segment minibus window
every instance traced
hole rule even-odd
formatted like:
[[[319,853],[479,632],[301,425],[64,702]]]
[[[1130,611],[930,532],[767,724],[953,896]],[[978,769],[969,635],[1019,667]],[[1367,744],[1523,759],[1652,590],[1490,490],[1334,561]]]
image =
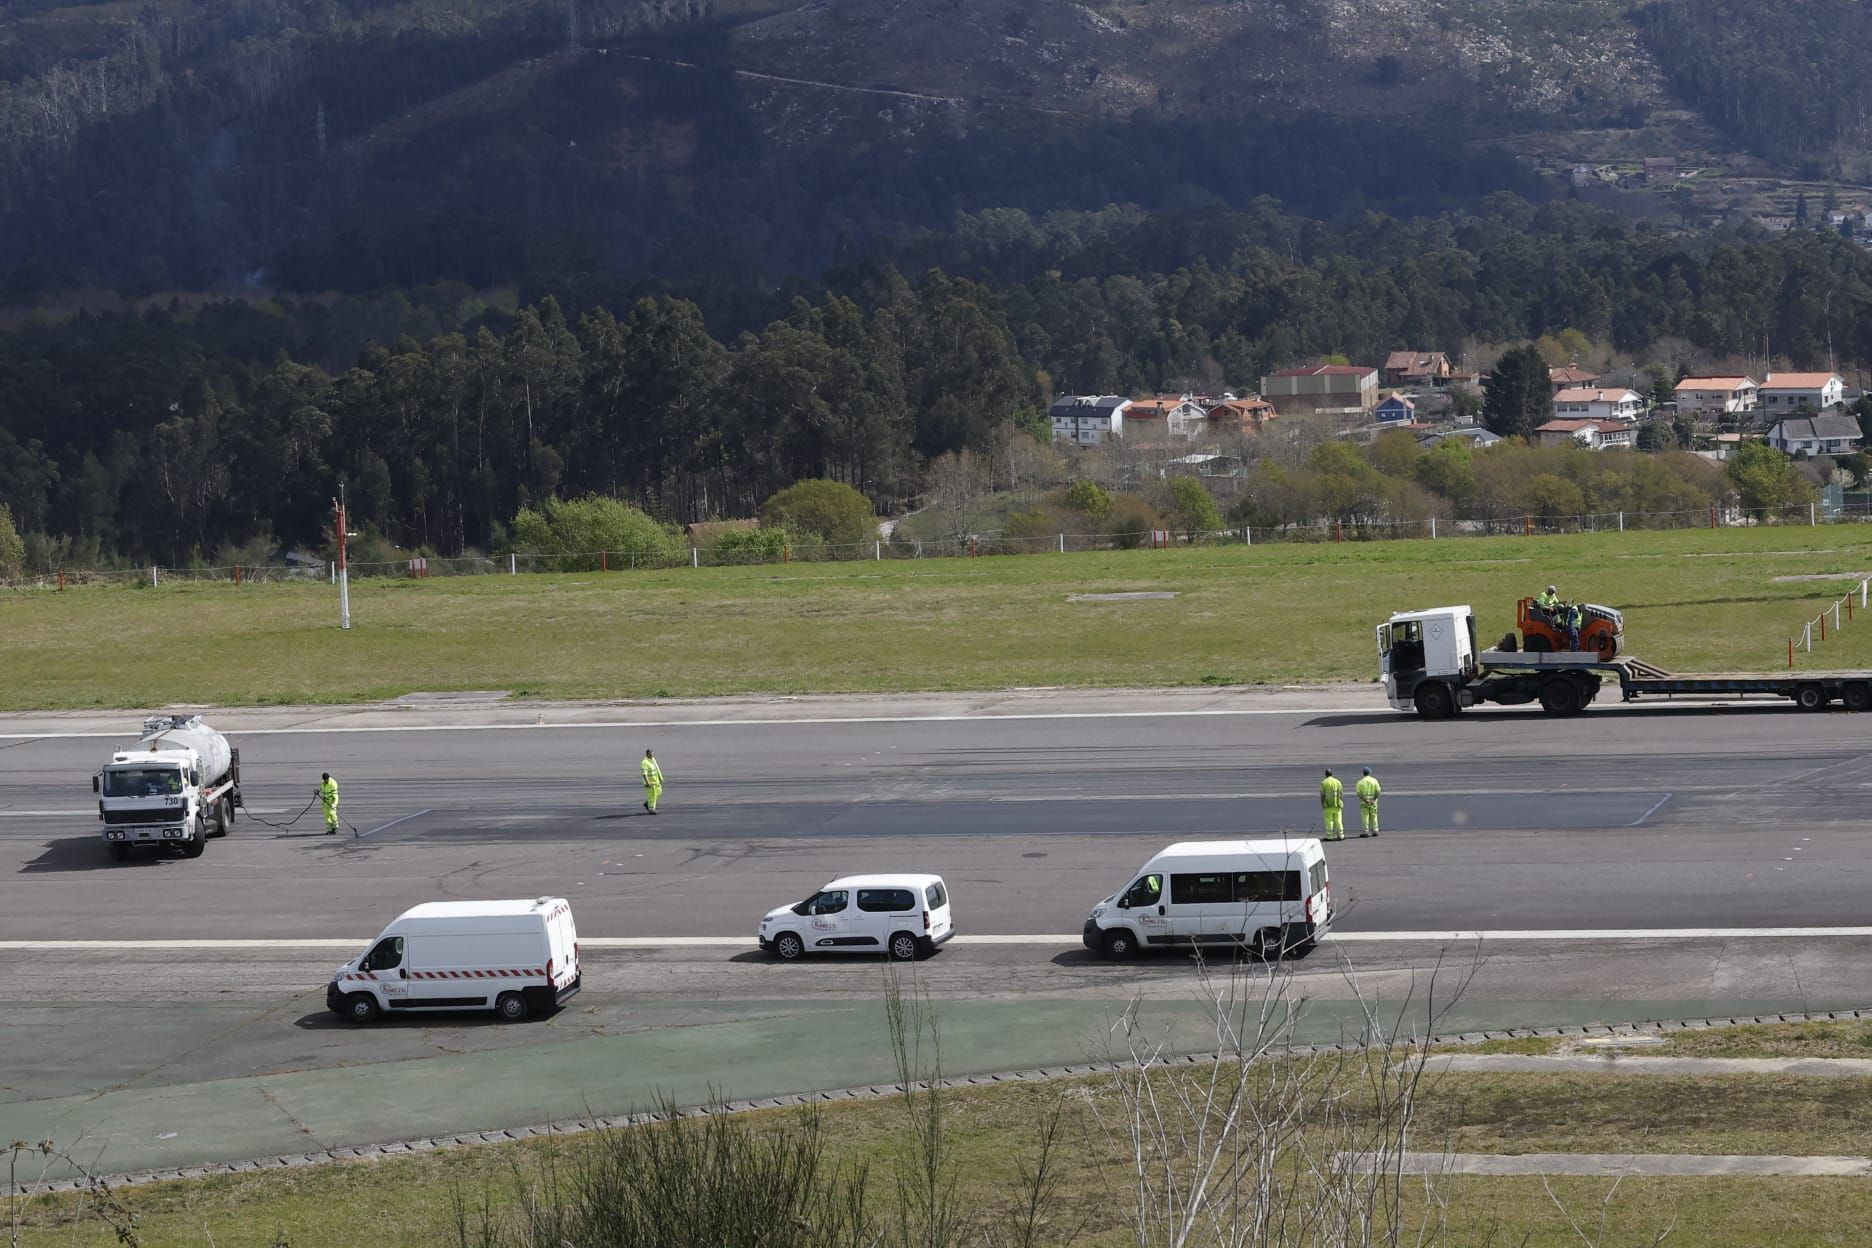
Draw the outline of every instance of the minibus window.
[[[1240,902],[1269,902],[1281,900],[1284,887],[1283,873],[1276,871],[1238,872],[1234,878],[1234,900]]]
[[[1224,903],[1231,899],[1231,881],[1229,875],[1220,873],[1204,874],[1178,874],[1171,876],[1171,892],[1173,904]]]
[[[1150,874],[1139,878],[1127,891],[1123,899],[1126,905],[1131,907],[1156,906],[1162,894],[1161,875]]]
[[[1285,887],[1283,900],[1290,901],[1299,901],[1304,899],[1302,879],[1302,873],[1298,870],[1294,870],[1284,873]]]
[[[914,893],[907,889],[859,889],[857,893],[857,906],[860,911],[875,913],[889,913],[907,911],[915,907]]]

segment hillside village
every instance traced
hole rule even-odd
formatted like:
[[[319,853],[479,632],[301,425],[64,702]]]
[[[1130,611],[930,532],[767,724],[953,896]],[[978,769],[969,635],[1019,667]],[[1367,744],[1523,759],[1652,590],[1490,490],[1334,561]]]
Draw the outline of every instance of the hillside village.
[[[1091,448],[1117,438],[1134,449],[1175,450],[1175,469],[1224,478],[1243,471],[1243,456],[1222,449],[1260,435],[1273,420],[1300,417],[1327,424],[1336,437],[1365,443],[1388,431],[1404,431],[1426,447],[1451,437],[1483,449],[1503,440],[1477,420],[1489,376],[1458,368],[1444,351],[1392,351],[1380,365],[1321,364],[1284,368],[1261,377],[1260,394],[1119,396],[1065,395],[1052,402],[1048,414],[1054,444]],[[1856,455],[1864,442],[1860,421],[1846,409],[1858,396],[1833,372],[1767,372],[1761,377],[1683,375],[1666,395],[1642,377],[1626,385],[1573,363],[1549,368],[1553,416],[1535,429],[1541,446],[1575,445],[1589,451],[1683,449],[1720,464],[1747,442],[1759,442],[1797,458]],[[1669,427],[1666,439],[1646,436],[1658,427]]]

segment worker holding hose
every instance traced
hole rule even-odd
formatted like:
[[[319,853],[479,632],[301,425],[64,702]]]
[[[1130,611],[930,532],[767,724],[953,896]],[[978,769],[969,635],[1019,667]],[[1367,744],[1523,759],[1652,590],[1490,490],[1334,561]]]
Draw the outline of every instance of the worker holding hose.
[[[326,828],[326,835],[336,834],[339,824],[337,812],[339,801],[339,786],[330,773],[322,773],[321,781],[314,793],[321,805]]]

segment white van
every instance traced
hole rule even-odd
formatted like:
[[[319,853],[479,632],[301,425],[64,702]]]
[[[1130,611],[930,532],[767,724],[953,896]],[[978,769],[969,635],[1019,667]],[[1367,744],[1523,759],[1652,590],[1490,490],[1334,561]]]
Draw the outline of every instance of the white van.
[[[810,952],[845,952],[879,949],[897,961],[928,955],[954,935],[948,892],[941,876],[920,874],[881,874],[837,878],[803,901],[771,911],[761,920],[758,938],[760,948],[788,961]]]
[[[545,897],[529,900],[431,902],[412,907],[392,922],[366,952],[339,968],[327,987],[327,1008],[352,1023],[370,1023],[382,1012],[491,1009],[505,1021],[520,1021],[534,1013],[549,1013],[581,990],[581,973],[576,928],[569,904],[564,898]]]
[[[1139,950],[1167,947],[1238,946],[1265,956],[1309,948],[1329,923],[1332,915],[1328,870],[1319,838],[1285,840],[1183,842],[1169,846],[1146,863],[1123,889],[1095,905],[1083,926],[1085,946],[1115,960],[1129,957]]]

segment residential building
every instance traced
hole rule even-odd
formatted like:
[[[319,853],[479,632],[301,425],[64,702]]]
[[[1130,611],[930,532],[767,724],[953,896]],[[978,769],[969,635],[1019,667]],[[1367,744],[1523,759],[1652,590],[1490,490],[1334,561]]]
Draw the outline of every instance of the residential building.
[[[1125,412],[1125,437],[1192,440],[1205,429],[1208,411],[1190,395],[1178,397],[1159,397],[1132,400]]]
[[[1428,433],[1418,439],[1424,449],[1431,449],[1444,440],[1464,442],[1473,450],[1485,449],[1502,441],[1501,437],[1482,426],[1460,426]]]
[[[1397,351],[1389,354],[1383,367],[1383,383],[1389,386],[1409,388],[1437,387],[1446,384],[1454,370],[1448,356],[1442,352]]]
[[[1095,445],[1122,434],[1124,413],[1132,405],[1129,399],[1119,396],[1061,396],[1049,407],[1053,442],[1080,445]]]
[[[1594,451],[1633,447],[1635,440],[1635,432],[1632,426],[1615,419],[1556,418],[1539,426],[1536,431],[1541,445],[1547,446],[1573,443]]]
[[[1375,419],[1380,422],[1398,422],[1413,423],[1416,418],[1416,404],[1412,399],[1395,393],[1378,403],[1374,411]]]
[[[1554,398],[1554,409],[1557,416],[1578,419],[1634,421],[1645,411],[1645,402],[1642,396],[1629,389],[1570,388],[1559,391]]]
[[[1861,444],[1861,431],[1857,418],[1847,415],[1835,414],[1785,418],[1775,424],[1767,433],[1766,440],[1768,445],[1789,454],[1824,455],[1840,456],[1854,454]]]
[[[1336,365],[1317,365],[1280,370],[1262,378],[1261,395],[1281,414],[1336,410],[1370,411],[1377,402],[1378,370],[1368,366]]]
[[[1795,413],[1805,407],[1815,412],[1824,412],[1844,404],[1844,382],[1837,374],[1819,372],[1768,373],[1759,388],[1759,411],[1762,417],[1770,420]]]
[[[1759,401],[1759,386],[1751,376],[1727,376],[1723,377],[1687,377],[1675,384],[1675,397],[1679,412],[1715,415],[1744,414],[1755,410]]]
[[[1238,398],[1230,396],[1221,399],[1197,400],[1205,406],[1208,433],[1213,436],[1249,435],[1258,434],[1266,423],[1278,415],[1273,405],[1256,396]]]
[[[1549,367],[1549,376],[1556,392],[1571,388],[1588,388],[1597,386],[1601,376],[1574,363],[1563,367]]]

